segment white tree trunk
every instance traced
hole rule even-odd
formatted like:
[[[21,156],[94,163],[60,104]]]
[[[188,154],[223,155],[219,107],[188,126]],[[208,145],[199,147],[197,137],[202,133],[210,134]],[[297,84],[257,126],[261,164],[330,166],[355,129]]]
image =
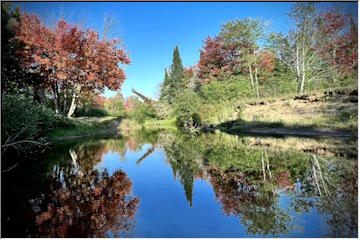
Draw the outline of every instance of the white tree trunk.
[[[71,118],[70,117],[72,116],[76,109],[76,105],[78,97],[79,94],[81,90],[81,87],[77,82],[74,87],[72,98],[72,99],[69,111],[68,112],[67,117]]]
[[[255,77],[256,91],[257,98],[259,98],[259,90],[258,75],[258,69],[259,68],[255,67],[255,74],[254,75]]]
[[[305,81],[306,79],[306,72],[305,63],[306,65],[305,59],[306,55],[305,57],[305,47],[303,43],[302,52],[302,75],[300,87],[300,94],[303,94]]]
[[[254,88],[254,83],[252,71],[250,61],[248,61],[249,75],[250,75],[251,85],[255,93],[256,93],[255,86]]]
[[[63,112],[64,116],[66,112],[67,102],[67,93],[65,89],[64,92],[64,99]]]
[[[55,111],[57,115],[59,112],[58,96],[58,94],[57,83],[54,83],[53,86],[54,102],[55,106]]]

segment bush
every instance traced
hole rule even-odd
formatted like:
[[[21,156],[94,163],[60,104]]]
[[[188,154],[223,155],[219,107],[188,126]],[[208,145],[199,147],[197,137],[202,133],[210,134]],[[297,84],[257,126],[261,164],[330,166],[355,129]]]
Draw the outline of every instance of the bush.
[[[115,116],[117,117],[124,116],[126,113],[124,105],[124,101],[122,95],[118,93],[118,94],[113,97],[112,97],[106,101],[104,105],[105,109],[107,115]]]
[[[218,103],[206,103],[202,105],[198,112],[202,120],[203,125],[204,124],[219,124],[223,122],[239,119],[240,115],[242,109],[241,102],[235,99],[231,101],[225,101]]]
[[[198,113],[199,108],[201,105],[201,100],[199,96],[194,92],[188,89],[185,89],[177,94],[175,98],[174,105],[174,110],[177,120],[177,125],[181,127],[185,130],[191,132],[196,131],[201,125],[201,119]]]
[[[133,109],[132,109],[129,116],[139,123],[144,123],[146,119],[151,119],[156,118],[156,113],[154,108],[148,104],[147,103],[137,102]]]
[[[80,117],[84,116],[93,117],[100,117],[107,116],[108,114],[105,110],[105,109],[95,107],[91,106],[89,107],[77,108],[74,115],[76,116],[74,117]]]
[[[162,119],[161,120],[171,117],[173,113],[173,111],[170,105],[167,101],[159,101],[154,103],[154,108],[158,119]]]
[[[50,130],[57,129],[62,129],[75,126],[71,120],[56,114],[53,111],[38,103],[33,101],[32,99],[26,98],[20,95],[14,95],[2,94],[2,119],[1,123],[2,145],[8,140],[7,143],[20,141],[21,140],[31,140],[40,142],[44,142],[46,135]],[[30,144],[21,144],[17,148],[21,150],[26,148]]]
[[[199,94],[201,98],[207,102],[215,103],[234,99],[251,97],[255,96],[254,92],[252,89],[250,80],[243,76],[232,76],[224,81],[220,81],[214,80],[207,84],[202,85],[199,90]]]

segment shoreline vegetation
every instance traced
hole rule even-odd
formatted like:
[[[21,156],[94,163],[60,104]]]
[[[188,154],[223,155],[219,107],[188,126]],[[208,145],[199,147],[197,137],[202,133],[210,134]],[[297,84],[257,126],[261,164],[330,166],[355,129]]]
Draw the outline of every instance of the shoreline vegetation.
[[[201,125],[200,130],[206,132],[211,132],[218,130],[232,134],[260,136],[292,136],[322,138],[330,137],[341,138],[348,138],[353,139],[357,138],[357,89],[334,89],[323,92],[313,92],[300,96],[295,94],[281,97],[282,98],[253,99],[242,102],[244,108],[243,112],[248,112],[244,121],[242,118],[232,118],[233,114],[230,115],[228,121],[218,125]],[[143,129],[154,130],[158,129],[173,130],[177,131],[176,118],[159,120],[153,119],[148,120],[141,124],[131,119],[111,116],[105,117],[84,117],[74,118],[75,127],[65,130],[55,131],[49,134],[49,138],[54,141],[58,141],[70,139],[82,138],[99,135],[115,135],[131,131],[137,131]],[[337,108],[328,110],[337,118],[331,122],[324,121],[326,110],[319,102],[321,102],[325,105],[333,104]],[[298,104],[305,104],[306,107],[301,106],[302,113],[296,112],[297,124],[294,124],[292,117],[285,118],[281,115],[288,114],[293,110],[297,110]],[[265,107],[268,116],[260,116],[256,115],[256,108],[260,108],[260,113],[265,112]],[[278,119],[270,118],[278,115]],[[313,108],[319,108],[316,113]],[[310,121],[308,118],[311,112]],[[346,111],[342,110],[346,107]]]
[[[35,14],[22,13],[19,8],[12,8],[11,3],[3,3],[2,9],[2,45],[2,155],[7,161],[13,153],[19,156],[43,151],[51,142],[105,135],[127,134],[132,131],[165,129],[193,135],[219,130],[233,135],[260,136],[357,139],[358,119],[358,85],[357,64],[358,46],[357,39],[358,29],[353,16],[347,15],[336,8],[320,9],[315,3],[294,3],[288,16],[294,24],[292,30],[283,34],[267,31],[268,25],[260,18],[235,19],[223,24],[215,36],[205,38],[196,65],[183,67],[179,46],[175,46],[171,65],[164,69],[164,78],[159,88],[159,99],[153,99],[132,88],[133,95],[123,98],[121,87],[126,78],[123,67],[131,62],[127,49],[118,44],[121,40],[100,35],[97,29],[86,29],[61,19],[51,28],[45,21]],[[116,96],[106,99],[102,94],[106,88],[117,91]],[[107,18],[103,21],[105,29],[112,20]]]

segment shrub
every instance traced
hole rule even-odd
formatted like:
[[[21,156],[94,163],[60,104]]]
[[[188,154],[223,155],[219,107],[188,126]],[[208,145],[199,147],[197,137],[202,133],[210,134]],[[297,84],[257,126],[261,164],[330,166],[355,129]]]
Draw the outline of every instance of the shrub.
[[[173,113],[173,111],[169,103],[165,101],[159,101],[154,103],[154,108],[158,119],[165,119],[171,117],[171,116]]]
[[[18,95],[14,95],[2,94],[2,115],[1,123],[2,145],[7,141],[7,144],[23,140],[31,141],[46,142],[44,138],[49,131],[55,129],[62,129],[75,126],[71,120],[59,115],[55,114],[56,113],[31,99]],[[22,144],[16,145],[17,149],[21,150],[25,150],[29,147],[29,143],[20,143]]]
[[[174,105],[174,111],[177,118],[177,125],[181,127],[185,130],[191,132],[196,131],[200,127],[201,123],[201,119],[198,113],[199,108],[201,104],[201,100],[199,96],[194,92],[188,89],[185,89],[177,94],[175,98]]]
[[[243,76],[232,76],[224,81],[220,81],[214,80],[207,84],[202,85],[199,90],[199,94],[201,98],[207,102],[215,103],[239,98],[244,98],[251,97],[255,96],[251,86],[250,80]]]
[[[156,113],[154,108],[148,104],[147,103],[143,103],[139,101],[139,102],[136,103],[136,106],[132,109],[129,116],[139,123],[144,123],[146,119],[149,119],[156,118]]]
[[[95,107],[91,106],[88,107],[78,108],[77,108],[75,112],[75,117],[80,117],[84,116],[93,117],[98,117],[107,116],[108,114],[106,110],[105,112],[105,109]]]
[[[104,104],[105,110],[108,115],[120,117],[120,116],[124,116],[126,113],[124,105],[124,101],[122,95],[118,93],[118,94],[113,97],[109,98]]]

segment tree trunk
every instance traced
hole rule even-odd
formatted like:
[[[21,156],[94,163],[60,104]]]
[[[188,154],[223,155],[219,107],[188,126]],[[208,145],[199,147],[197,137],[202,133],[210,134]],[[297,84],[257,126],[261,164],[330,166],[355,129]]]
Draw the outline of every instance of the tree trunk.
[[[255,74],[254,75],[255,77],[256,91],[257,98],[259,98],[259,90],[258,75],[258,69],[259,68],[255,67]]]
[[[81,90],[81,86],[80,85],[76,83],[73,90],[73,94],[71,103],[70,108],[68,112],[67,117],[71,118],[70,117],[72,116],[76,109],[76,104],[78,97],[79,94]]]
[[[68,91],[64,90],[64,99],[63,112],[64,116],[66,114],[67,100],[67,92]]]
[[[256,92],[254,85],[254,83],[252,71],[250,62],[248,60],[248,65],[250,78],[252,87],[255,92]]]
[[[33,92],[34,90],[34,100],[40,103],[42,103],[44,98],[45,98],[45,93],[44,88],[37,83],[34,83]]]
[[[59,112],[59,108],[58,99],[58,90],[57,83],[53,83],[53,91],[54,97],[55,111],[58,115]]]
[[[296,74],[297,90],[299,94],[300,92],[300,67],[299,60],[300,62],[299,51],[299,46],[298,33],[296,36]]]
[[[305,63],[306,65],[305,60],[305,46],[303,46],[302,51],[302,76],[300,88],[300,94],[303,94],[305,81],[306,74],[305,73]]]

